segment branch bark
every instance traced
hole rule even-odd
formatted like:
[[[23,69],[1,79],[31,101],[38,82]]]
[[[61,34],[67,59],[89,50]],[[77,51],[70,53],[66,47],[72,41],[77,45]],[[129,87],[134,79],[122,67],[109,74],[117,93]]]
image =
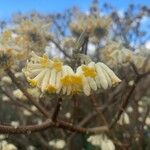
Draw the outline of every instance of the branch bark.
[[[106,126],[102,126],[93,128],[84,128],[73,125],[71,123],[65,122],[61,120],[57,120],[57,123],[52,122],[50,119],[47,119],[46,121],[41,124],[37,125],[30,125],[24,126],[20,126],[16,128],[12,126],[8,126],[0,124],[0,133],[3,134],[30,134],[34,132],[37,132],[45,130],[51,127],[61,128],[65,130],[71,131],[72,132],[76,132],[84,134],[93,134],[100,133],[108,131],[108,128]]]
[[[137,76],[135,80],[135,82],[133,86],[131,88],[128,94],[125,99],[122,103],[120,107],[122,109],[119,109],[119,110],[115,116],[115,117],[112,121],[110,127],[110,129],[112,129],[120,118],[120,117],[127,106],[129,102],[130,98],[132,95],[137,85],[140,81],[141,79],[149,75],[150,73],[150,71],[147,72],[142,74],[139,73],[135,65],[134,64],[130,65],[132,66],[134,71],[135,71],[135,73]]]
[[[49,113],[45,110],[46,109],[42,107],[38,102],[33,99],[35,98],[31,96],[23,86],[19,83],[18,79],[14,76],[13,72],[9,69],[6,69],[5,71],[11,79],[12,81],[23,93],[32,103],[46,118],[50,118],[50,117]]]
[[[56,122],[57,120],[58,115],[60,110],[60,108],[62,104],[62,98],[59,97],[57,101],[57,102],[56,106],[52,115],[52,121]]]

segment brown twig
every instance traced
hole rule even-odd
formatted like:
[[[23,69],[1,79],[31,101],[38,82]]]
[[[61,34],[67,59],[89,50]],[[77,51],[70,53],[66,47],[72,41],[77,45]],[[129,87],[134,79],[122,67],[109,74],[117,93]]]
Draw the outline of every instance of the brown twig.
[[[19,100],[15,99],[12,94],[0,87],[0,89],[12,102],[17,105],[27,110],[33,114],[34,114],[39,117],[40,116],[41,116],[38,112],[32,111],[28,105],[26,105]]]
[[[45,140],[40,133],[36,133],[36,135],[35,135],[39,142],[43,145],[44,149],[46,148],[47,149],[51,149],[52,147],[47,143],[49,142]]]
[[[64,36],[65,36],[64,31],[62,31],[61,27],[54,18],[53,21],[53,22],[56,27],[61,35]]]
[[[71,123],[66,122],[59,120],[57,120],[57,123],[52,122],[49,118],[48,120],[47,120],[41,124],[37,125],[30,125],[24,126],[20,126],[16,128],[12,126],[0,125],[0,133],[3,134],[30,134],[34,132],[37,132],[48,129],[48,128],[53,127],[60,128],[71,131],[72,132],[76,132],[84,134],[91,134],[100,133],[108,131],[108,128],[105,126],[98,127],[92,128],[84,128],[72,125]]]
[[[60,46],[58,42],[57,42],[53,39],[51,37],[50,41],[60,50],[60,53],[61,51],[64,55],[65,56],[69,58],[71,58],[71,56]]]
[[[100,116],[103,121],[103,122],[108,128],[108,123],[106,119],[103,114],[99,108],[98,104],[94,96],[95,95],[91,95],[91,101],[93,105],[93,106],[95,109],[95,110]]]
[[[59,115],[60,108],[62,104],[62,98],[59,97],[57,101],[57,103],[51,118],[52,118],[52,121],[55,122],[57,121],[58,113]]]
[[[78,126],[81,127],[83,127],[87,124],[94,118],[95,118],[95,117],[97,114],[95,111],[89,114],[80,122],[79,122]],[[68,141],[68,146],[67,147],[70,145],[72,140],[76,134],[77,133],[72,133],[69,137],[67,141]]]
[[[138,73],[137,69],[135,65],[132,65],[133,69],[135,72],[137,76],[135,80],[134,84],[131,88],[128,94],[125,99],[122,103],[120,107],[122,109],[119,109],[119,110],[115,116],[115,117],[112,121],[111,126],[110,124],[110,128],[111,130],[119,119],[123,112],[127,106],[129,102],[130,98],[132,95],[135,89],[137,84],[138,84],[140,80],[150,74],[150,71],[147,72],[142,74]]]
[[[89,114],[80,122],[79,123],[80,128],[81,127],[86,125],[87,124],[93,119],[94,119],[97,114],[95,111]]]
[[[44,108],[36,101],[34,99],[27,91],[20,83],[16,77],[14,75],[11,70],[7,68],[5,71],[11,79],[14,84],[15,82],[15,84],[23,93],[32,103],[36,108],[37,106],[37,108],[46,118],[50,118],[50,117],[49,113],[44,109],[46,108]]]
[[[130,64],[136,75],[139,76],[139,74],[138,70],[136,66],[133,62],[130,62]]]
[[[34,132],[41,131],[50,127],[51,125],[52,127],[52,124],[50,120],[48,120],[43,123],[39,125],[34,125],[20,126],[16,128],[17,127],[2,125],[1,123],[0,128],[0,133],[3,134],[29,134]]]

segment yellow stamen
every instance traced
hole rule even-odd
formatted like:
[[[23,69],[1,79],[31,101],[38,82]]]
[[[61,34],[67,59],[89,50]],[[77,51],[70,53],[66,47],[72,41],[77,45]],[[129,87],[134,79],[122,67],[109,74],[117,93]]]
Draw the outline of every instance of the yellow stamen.
[[[54,67],[56,71],[61,71],[62,69],[62,62],[58,59],[53,59],[53,67]]]
[[[61,79],[62,84],[65,86],[73,85],[77,85],[81,86],[82,84],[82,80],[81,76],[73,75],[68,75],[64,77]]]
[[[83,67],[82,65],[82,69],[85,77],[90,77],[94,78],[96,76],[96,72],[95,69],[84,65]]]
[[[27,80],[31,86],[36,87],[38,83],[36,80],[32,79],[27,79]]]
[[[72,89],[71,94],[73,95],[78,93],[81,92],[81,88],[77,87],[79,88],[76,87]]]
[[[82,80],[81,76],[73,76],[72,79],[72,84],[82,85],[80,84],[82,84]]]
[[[51,85],[49,85],[45,88],[45,92],[46,91],[50,93],[55,93],[56,91],[56,90],[55,86]]]
[[[48,67],[49,65],[49,59],[47,55],[45,54],[44,54],[40,61],[41,66],[44,67]]]

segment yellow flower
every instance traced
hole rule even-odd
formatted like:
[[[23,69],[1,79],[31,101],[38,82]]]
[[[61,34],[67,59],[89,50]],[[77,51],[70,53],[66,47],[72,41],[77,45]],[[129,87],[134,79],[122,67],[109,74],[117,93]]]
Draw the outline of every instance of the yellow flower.
[[[75,73],[71,67],[67,65],[63,65],[63,64],[60,60],[55,58],[51,59],[50,60],[46,54],[45,54],[41,57],[32,52],[32,56],[30,60],[28,61],[26,66],[23,70],[24,73],[27,78],[27,79],[31,86],[38,87],[40,88],[42,92],[45,92],[68,95],[72,94],[83,93],[88,96],[90,95],[92,90],[96,91],[99,89],[107,89],[115,85],[121,81],[114,73],[111,69],[104,64],[100,62],[97,63],[91,62],[87,65],[82,65],[77,68],[76,72]]]
[[[77,72],[78,75],[82,76],[82,89],[85,95],[89,96],[91,91],[91,89],[95,91],[97,90],[97,86],[95,81],[94,79],[96,76],[95,68],[92,68],[94,67],[89,65],[92,63],[88,64],[87,66],[84,65],[83,67],[83,65],[78,67],[76,72]]]
[[[83,73],[85,77],[90,77],[94,78],[96,75],[96,73],[95,68],[86,66],[87,65],[83,65],[82,67]]]
[[[109,85],[108,84],[107,78],[105,74],[103,69],[102,68],[99,64],[98,62],[95,66],[96,67],[97,75],[98,73],[97,77],[99,81],[100,86],[99,84],[99,86],[103,89],[107,89]]]
[[[27,80],[30,84],[30,85],[34,87],[37,86],[38,83],[37,80],[32,79],[28,78]]]
[[[50,93],[56,93],[56,87],[51,85],[47,85],[47,88],[46,86],[45,91],[49,92]]]
[[[56,91],[56,84],[57,84],[58,87],[58,81],[56,82],[57,78],[57,75],[59,75],[62,69],[62,62],[60,60],[56,59],[50,60],[46,54],[43,55],[43,57],[36,55],[33,51],[31,55],[32,56],[30,60],[28,61],[26,66],[23,70],[24,73],[27,78],[27,79],[31,86],[38,87],[40,88],[42,92],[46,92],[55,93]]]
[[[107,88],[111,87],[116,84],[122,81],[114,74],[114,73],[111,69],[104,64],[100,62],[99,62],[95,64],[94,62],[90,62],[87,66],[83,65],[78,67],[77,70],[77,74],[82,76],[82,89],[85,95],[89,96],[91,94],[91,90],[97,91],[95,90],[99,89],[97,88],[106,90]]]
[[[97,63],[108,75],[111,80],[113,86],[114,85],[115,85],[121,82],[121,81],[110,68],[103,63],[99,62],[100,63]],[[107,79],[107,81],[108,81],[108,80]]]
[[[54,67],[56,71],[61,71],[62,70],[62,66],[63,64],[60,60],[55,58],[54,60],[53,58],[53,64],[52,62],[53,69]]]
[[[59,80],[61,80],[62,88],[63,95],[64,94],[68,93],[66,94],[68,95],[80,92],[81,90],[82,83],[82,79],[81,76],[75,74],[71,67],[70,67],[66,65],[64,67],[63,65],[62,78]]]
[[[41,57],[40,62],[41,66],[46,68],[50,66],[50,62],[48,57],[45,53],[42,58]]]
[[[82,81],[80,76],[74,75],[67,75],[61,79],[62,84],[66,86],[76,84],[81,84],[81,80]]]

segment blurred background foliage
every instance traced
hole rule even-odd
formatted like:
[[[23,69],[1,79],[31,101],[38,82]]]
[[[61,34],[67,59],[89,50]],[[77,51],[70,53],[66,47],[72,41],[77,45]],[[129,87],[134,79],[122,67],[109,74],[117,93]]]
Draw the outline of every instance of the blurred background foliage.
[[[39,103],[47,108],[51,112],[55,102],[55,96],[44,95],[37,89],[30,87],[26,81],[21,71],[30,55],[31,50],[42,56],[45,51],[50,57],[60,57],[65,62],[70,63],[72,58],[72,52],[75,48],[75,44],[82,32],[85,32],[86,38],[83,49],[81,49],[81,52],[90,56],[93,61],[102,61],[115,71],[123,81],[119,86],[97,94],[97,99],[101,108],[107,107],[104,113],[109,123],[120,105],[122,98],[126,96],[130,88],[133,86],[136,75],[131,65],[132,62],[140,74],[150,71],[150,32],[141,27],[144,18],[148,19],[150,16],[150,7],[142,5],[138,6],[130,4],[126,10],[120,14],[111,4],[105,3],[100,9],[98,0],[93,0],[87,12],[83,12],[77,7],[68,8],[68,9],[61,13],[51,13],[43,15],[39,12],[17,13],[13,15],[10,23],[4,20],[0,20],[0,95],[0,123],[10,124],[14,126],[23,125],[34,123],[40,123],[43,121],[37,115],[38,111],[24,95],[20,90],[16,88],[12,81],[4,71],[5,67],[10,66],[16,76],[27,89],[29,93],[38,99]],[[107,136],[112,139],[117,149],[131,149],[135,150],[140,149],[146,150],[150,149],[150,129],[150,116],[149,112],[150,98],[150,80],[149,76],[145,76],[138,84],[130,99],[127,109],[125,111],[130,119],[128,124],[124,123],[121,125],[117,124],[113,131],[114,136],[120,141],[119,145],[113,138],[111,134]],[[0,135],[1,145],[6,148],[11,142],[14,146],[13,149],[24,150],[44,150],[48,149],[83,150],[100,150],[99,146],[95,146],[86,140],[90,137],[85,135],[75,134],[73,135],[69,132],[58,129],[50,128],[48,130],[27,135]],[[93,112],[89,98],[85,98],[84,96],[78,96],[77,104],[73,101],[69,101],[70,97],[65,101],[63,103],[60,117],[75,124],[79,124],[86,115]],[[86,126],[91,127],[99,124],[99,118],[95,116]],[[25,105],[30,110],[25,110],[21,105]],[[57,147],[56,141],[60,141],[61,145]],[[4,57],[5,56],[9,57],[9,59]]]

